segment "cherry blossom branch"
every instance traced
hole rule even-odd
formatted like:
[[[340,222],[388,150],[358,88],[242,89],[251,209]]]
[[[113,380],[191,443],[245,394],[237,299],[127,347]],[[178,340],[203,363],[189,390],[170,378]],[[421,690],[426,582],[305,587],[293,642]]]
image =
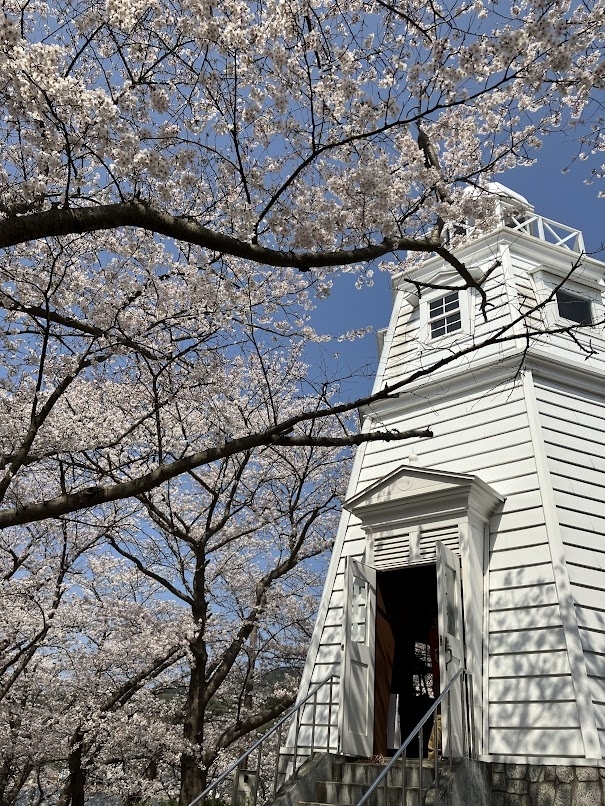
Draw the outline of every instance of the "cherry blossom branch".
[[[284,431],[289,430],[295,424],[310,418],[326,417],[339,411],[328,411],[302,415],[265,431],[225,442],[221,445],[197,452],[161,466],[134,479],[107,486],[99,485],[85,488],[74,493],[66,494],[34,504],[28,504],[0,511],[0,528],[56,517],[72,512],[131,497],[139,496],[150,491],[165,482],[199,466],[209,464],[230,455],[271,444],[293,444],[313,446],[352,446],[372,441],[399,441],[407,439],[431,437],[432,433],[426,429],[415,429],[401,432],[395,431],[360,434],[331,440],[319,437],[300,437],[294,442],[288,442]],[[337,408],[348,412],[357,407],[389,396],[388,392],[366,398]]]
[[[131,497],[141,496],[169,480],[198,467],[238,453],[269,445],[335,447],[352,446],[374,441],[398,441],[414,438],[427,438],[433,434],[427,429],[414,429],[406,431],[377,431],[339,437],[327,437],[292,433],[295,427],[318,420],[343,414],[394,397],[405,388],[440,369],[468,355],[475,354],[484,348],[517,340],[519,336],[517,329],[520,324],[526,327],[532,316],[545,308],[553,298],[553,294],[522,313],[480,342],[474,342],[441,358],[428,367],[416,370],[400,381],[385,386],[380,391],[355,401],[299,413],[264,430],[226,441],[221,444],[173,460],[135,478],[109,485],[96,485],[39,502],[0,511],[0,528],[56,517],[72,512]],[[555,326],[531,327],[531,338],[535,339],[542,335],[571,334],[582,326],[570,325]],[[571,274],[578,262],[569,270]]]
[[[409,250],[431,252],[441,245],[440,240],[433,236],[405,237],[386,239],[382,243],[363,247],[330,251],[298,252],[275,249],[248,242],[210,229],[187,217],[178,217],[157,209],[140,200],[81,208],[55,208],[46,211],[5,218],[0,221],[0,249],[48,237],[54,237],[127,227],[137,227],[220,253],[249,260],[256,263],[276,267],[290,267],[305,271],[322,267],[332,267],[370,261],[383,257],[393,251]]]
[[[216,742],[214,756],[218,755],[219,750],[227,747],[239,739],[275,719],[279,716],[290,706],[295,702],[296,695],[292,694],[284,698],[262,710],[249,716],[226,729],[220,736]]]
[[[22,304],[12,298],[4,291],[0,291],[0,299],[4,300],[2,307],[11,312],[20,312],[36,319],[42,319],[92,337],[108,339],[110,334],[116,344],[132,349],[151,360],[158,360],[159,356],[147,345],[121,335],[93,325],[71,316],[67,316],[52,309],[36,305],[28,305]]]

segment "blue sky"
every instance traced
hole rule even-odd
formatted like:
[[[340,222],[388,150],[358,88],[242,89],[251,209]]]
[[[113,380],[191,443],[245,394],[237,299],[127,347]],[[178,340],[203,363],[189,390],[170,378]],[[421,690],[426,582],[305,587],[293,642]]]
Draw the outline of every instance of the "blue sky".
[[[605,261],[605,199],[597,199],[598,189],[605,190],[605,182],[597,180],[589,185],[584,183],[592,167],[598,167],[605,156],[601,154],[588,161],[576,161],[565,174],[561,169],[568,165],[573,151],[566,148],[558,137],[546,141],[538,153],[538,161],[534,166],[519,168],[498,176],[498,181],[525,196],[538,213],[557,222],[581,229],[584,235],[586,249],[600,259]],[[377,270],[374,275],[374,287],[356,290],[353,276],[345,275],[337,279],[330,299],[319,304],[313,318],[314,323],[319,331],[336,335],[345,331],[370,325],[375,331],[387,325],[391,310],[391,295],[388,277]],[[362,339],[351,342],[339,343],[335,341],[326,346],[329,354],[337,353],[340,365],[349,366],[355,371],[365,364],[375,369],[377,360],[376,336],[374,331]],[[369,388],[370,380],[364,380],[360,373],[359,379],[349,388],[347,396],[364,394]]]

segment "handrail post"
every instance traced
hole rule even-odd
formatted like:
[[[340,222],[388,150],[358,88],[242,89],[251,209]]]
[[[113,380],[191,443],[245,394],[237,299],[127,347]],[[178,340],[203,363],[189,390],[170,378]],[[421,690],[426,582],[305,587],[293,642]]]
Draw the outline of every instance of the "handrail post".
[[[402,761],[402,806],[407,806],[406,801],[406,781],[407,759],[407,748],[403,750]]]
[[[419,794],[419,806],[423,806],[423,765],[422,767],[423,759],[423,725],[421,725],[418,734],[419,750],[418,754]]]
[[[281,742],[282,728],[282,724],[280,724],[278,728],[277,735],[277,739],[276,756],[273,786],[272,800],[276,799],[275,798],[278,786],[279,767],[280,755]]]
[[[468,738],[467,725],[468,721],[467,714],[467,698],[465,695],[466,685],[466,680],[463,674],[460,679],[460,696],[462,712],[462,722],[463,744],[463,757],[468,757]]]
[[[452,719],[451,698],[452,691],[449,687],[447,691],[446,705],[445,705],[447,713],[447,745],[448,743],[447,751],[449,758],[450,773],[452,769],[453,743]],[[443,744],[443,738],[441,740]]]
[[[232,789],[232,802],[233,806],[237,806],[237,790],[239,779],[240,765],[238,762],[238,766],[235,768],[234,773]],[[202,806],[204,806],[205,802],[205,798],[202,798]],[[216,792],[216,786],[214,791]]]
[[[475,734],[474,711],[474,696],[473,681],[472,674],[468,676],[469,683],[469,687],[470,695],[469,693],[470,709],[470,732],[471,742],[470,749],[471,757],[475,759]]]
[[[329,687],[328,709],[327,732],[327,737],[326,752],[330,753],[331,724],[332,702],[332,687],[333,683],[330,680]]]
[[[261,761],[262,753],[262,748],[263,746],[262,743],[258,745],[258,751],[256,772],[255,781],[254,791],[253,806],[256,806],[257,802],[259,784],[260,780]]]
[[[311,743],[310,754],[312,755],[314,750],[315,744],[315,731],[316,725],[317,703],[317,688],[314,693],[313,702],[312,729],[311,730]]]
[[[296,725],[294,739],[294,747],[293,770],[293,774],[295,774],[297,769],[298,748],[299,728],[300,730],[301,707],[296,712],[296,718],[295,723]]]
[[[435,790],[437,789],[439,776],[439,756],[438,727],[438,711],[436,710],[434,714],[434,719],[432,731],[434,736],[433,744],[434,760],[434,782]]]

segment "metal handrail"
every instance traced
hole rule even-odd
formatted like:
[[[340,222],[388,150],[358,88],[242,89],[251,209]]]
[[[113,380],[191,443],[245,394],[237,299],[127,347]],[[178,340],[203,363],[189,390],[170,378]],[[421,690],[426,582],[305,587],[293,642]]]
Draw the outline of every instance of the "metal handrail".
[[[419,804],[422,806],[423,800],[422,762],[423,758],[423,729],[428,720],[434,715],[443,701],[447,699],[448,725],[451,731],[450,708],[450,692],[455,683],[463,678],[468,681],[473,680],[471,675],[466,669],[459,669],[443,691],[436,699],[425,715],[417,724],[376,779],[358,802],[356,806],[363,806],[384,780],[385,792],[384,804],[389,803],[386,796],[387,778],[388,774],[399,759],[403,756],[402,776],[402,805],[406,802],[405,794],[406,784],[406,762],[407,748],[417,735],[419,739],[419,753],[418,757],[419,779]],[[470,742],[466,727],[466,705],[468,701],[463,695],[462,712],[465,755],[471,756],[473,752],[473,738],[472,685],[467,687],[471,694],[471,700],[469,704]],[[438,759],[438,748],[435,747],[435,787],[437,787],[439,774]],[[452,766],[452,755],[450,751],[449,760],[449,766]]]
[[[212,783],[190,802],[189,806],[194,806],[204,799],[235,770],[257,749],[259,749],[258,767],[260,767],[261,747],[267,739],[277,731],[279,744],[283,724],[296,713],[297,717],[295,744],[295,756],[293,773],[297,770],[296,761],[298,746],[298,730],[300,726],[300,710],[310,699],[314,697],[314,711],[316,710],[317,698],[317,692],[326,684],[330,682],[330,691],[329,714],[331,714],[331,681],[340,680],[340,675],[332,674],[320,682],[308,693],[306,697],[292,707],[264,734],[244,753],[234,762]],[[277,788],[278,772],[276,762],[276,768],[273,789],[275,794]],[[330,724],[328,724],[328,735],[326,751],[330,751]],[[254,806],[256,806],[256,797],[258,786],[258,779],[257,777],[254,801]],[[311,746],[311,751],[315,748]]]

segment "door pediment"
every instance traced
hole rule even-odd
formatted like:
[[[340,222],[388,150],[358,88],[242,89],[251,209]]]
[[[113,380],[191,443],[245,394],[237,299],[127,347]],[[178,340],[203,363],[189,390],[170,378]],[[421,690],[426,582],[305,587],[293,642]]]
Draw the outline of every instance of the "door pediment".
[[[392,472],[344,502],[343,507],[361,519],[364,527],[372,531],[381,524],[417,523],[423,520],[457,520],[472,514],[483,520],[487,519],[496,506],[505,499],[476,475],[450,473],[432,468],[418,468],[407,465]]]

